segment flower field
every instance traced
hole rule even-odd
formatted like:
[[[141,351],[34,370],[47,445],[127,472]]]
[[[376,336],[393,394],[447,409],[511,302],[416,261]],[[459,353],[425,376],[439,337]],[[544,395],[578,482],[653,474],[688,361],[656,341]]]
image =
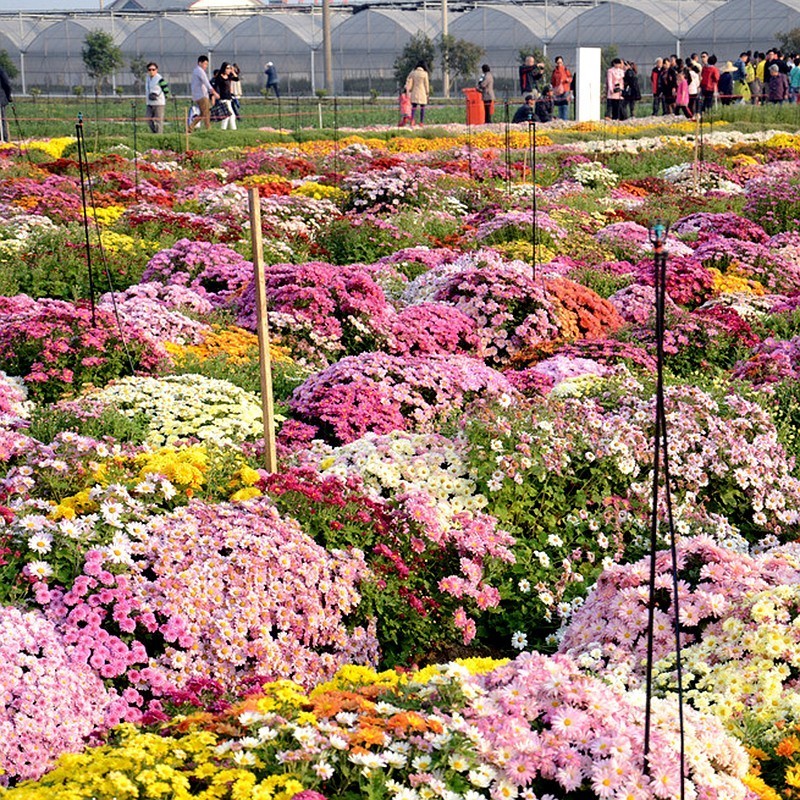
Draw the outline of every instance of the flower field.
[[[771,800],[800,798],[800,137],[776,130],[745,133],[718,122],[698,146],[695,126],[676,123],[667,134],[644,123],[614,129],[585,125],[528,133],[320,139],[204,152],[130,151],[122,145],[90,157],[86,228],[76,143],[62,139],[0,149],[0,797],[4,800],[357,800],[651,800]],[[656,562],[650,756],[644,759],[656,359],[652,222],[669,223],[664,361],[675,561],[663,525]],[[266,472],[248,190],[260,195],[279,470]],[[678,670],[682,676],[685,766],[681,781]],[[675,606],[682,643],[680,666],[675,653]]]

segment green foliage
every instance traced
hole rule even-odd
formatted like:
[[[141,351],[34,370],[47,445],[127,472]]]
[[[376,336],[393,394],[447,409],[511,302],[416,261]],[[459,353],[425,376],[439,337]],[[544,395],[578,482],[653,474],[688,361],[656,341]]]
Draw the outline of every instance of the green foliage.
[[[426,70],[430,71],[435,59],[435,47],[433,42],[426,34],[419,32],[411,37],[393,64],[393,73],[398,86],[404,86],[409,73],[413,70],[420,61],[425,63]]]
[[[303,469],[270,476],[265,490],[281,512],[298,520],[304,532],[328,550],[359,548],[364,553],[371,572],[359,586],[362,600],[348,622],[364,625],[374,618],[383,658],[382,667],[431,662],[437,652],[451,652],[464,640],[454,623],[453,614],[457,607],[464,606],[471,614],[478,610],[474,600],[452,594],[440,588],[440,582],[447,576],[461,574],[461,559],[466,555],[451,541],[438,542],[426,533],[426,523],[400,501],[377,500],[362,492],[357,483]],[[498,568],[494,558],[486,556],[483,566],[485,575],[490,576]]]
[[[392,231],[381,227],[368,219],[356,228],[349,219],[333,219],[318,235],[318,244],[327,259],[334,264],[371,263],[404,247],[410,247],[419,243],[407,232],[396,234]]]
[[[144,83],[147,76],[147,65],[150,60],[138,53],[129,63],[129,68],[134,77],[136,86]]]
[[[101,30],[94,30],[87,33],[82,50],[82,57],[87,73],[95,81],[95,91],[99,92],[102,86],[115,71],[124,65],[124,60],[121,48],[115,43],[111,34]]]
[[[465,83],[471,83],[478,70],[478,66],[485,53],[484,49],[478,45],[463,39],[457,39],[451,35],[442,35],[437,43],[443,71],[447,69],[452,77],[458,78]]]
[[[606,72],[610,67],[613,60],[619,56],[618,46],[612,44],[601,49],[601,75],[605,76]]]
[[[764,316],[754,324],[754,328],[757,328],[756,332],[763,338],[770,336],[780,340],[789,340],[800,334],[800,309],[796,309],[790,312],[775,313]]]
[[[56,231],[38,231],[26,239],[21,249],[0,249],[0,293],[7,296],[24,293],[34,298],[47,297],[72,301],[89,298],[89,278],[83,234],[76,230],[63,229]],[[135,252],[112,252],[106,247],[103,252],[111,279],[111,285],[103,267],[103,260],[98,245],[91,244],[96,294],[112,290],[120,290],[137,283],[151,254],[148,250],[137,248]]]
[[[620,555],[624,542],[632,539],[631,531],[621,530],[606,512],[612,498],[623,496],[630,481],[612,457],[596,458],[584,430],[584,422],[579,408],[551,400],[536,405],[505,408],[489,406],[472,415],[466,423],[465,434],[469,443],[469,464],[479,491],[490,500],[484,510],[498,518],[501,527],[518,539],[513,549],[517,563],[506,566],[500,588],[502,599],[500,609],[487,615],[478,638],[494,648],[505,647],[515,631],[526,631],[529,646],[541,648],[558,625],[556,605],[583,595],[602,570],[602,560]],[[548,464],[545,452],[554,446],[571,454],[563,470]],[[515,479],[498,467],[502,455],[514,461]],[[569,580],[565,577],[565,562],[580,578]]]
[[[73,431],[80,435],[94,438],[99,440],[108,436],[119,442],[128,442],[141,445],[145,440],[148,430],[148,417],[144,414],[137,414],[132,417],[124,415],[112,408],[106,408],[97,417],[86,417],[67,410],[50,407],[37,407],[32,414],[28,434],[39,441],[46,443],[53,441],[57,434],[67,431]]]
[[[620,275],[599,270],[588,266],[577,271],[570,275],[571,279],[593,290],[600,296],[607,299],[621,289],[629,285],[633,282],[633,275]]]
[[[19,71],[16,65],[6,50],[3,48],[0,52],[0,66],[6,73],[9,79],[13,80],[19,75]]]
[[[233,360],[224,354],[205,359],[189,354],[182,357],[170,371],[174,374],[198,374],[211,378],[228,381],[249,392],[260,394],[260,373],[257,349],[253,350],[252,359],[245,361]],[[308,370],[292,362],[276,362],[272,362],[272,384],[274,401],[279,404],[284,403],[295,389],[308,377]]]
[[[770,393],[762,392],[758,393],[758,399],[769,411],[778,431],[778,438],[790,455],[795,458],[795,475],[800,474],[800,384],[796,381],[786,380],[772,385]]]
[[[776,40],[779,44],[782,51],[786,53],[800,53],[800,27],[795,27],[787,31],[779,31],[774,34]]]

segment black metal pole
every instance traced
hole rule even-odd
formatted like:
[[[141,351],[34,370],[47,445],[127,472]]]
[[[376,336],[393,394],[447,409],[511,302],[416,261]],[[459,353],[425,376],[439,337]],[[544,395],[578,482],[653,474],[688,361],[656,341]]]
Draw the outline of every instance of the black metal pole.
[[[134,166],[134,178],[135,182],[134,189],[135,202],[139,203],[139,181],[138,158],[137,122],[136,111],[136,101],[131,101],[131,111],[133,131]]]
[[[85,184],[85,174],[88,170],[88,164],[86,164],[86,156],[82,114],[79,112],[76,127],[76,133],[80,179],[81,183],[81,193],[84,227],[86,255],[89,283],[90,301],[92,328],[96,327],[95,293],[90,241],[88,213]]]

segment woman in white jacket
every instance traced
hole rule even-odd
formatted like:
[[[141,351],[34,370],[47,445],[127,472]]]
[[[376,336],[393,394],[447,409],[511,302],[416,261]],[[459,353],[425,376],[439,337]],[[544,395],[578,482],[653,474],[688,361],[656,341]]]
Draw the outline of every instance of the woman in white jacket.
[[[430,87],[428,73],[426,70],[424,62],[420,61],[412,72],[408,75],[405,86],[406,91],[409,93],[412,105],[411,126],[415,126],[416,108],[420,108],[419,123],[420,127],[424,124],[425,110],[428,100],[430,92]]]

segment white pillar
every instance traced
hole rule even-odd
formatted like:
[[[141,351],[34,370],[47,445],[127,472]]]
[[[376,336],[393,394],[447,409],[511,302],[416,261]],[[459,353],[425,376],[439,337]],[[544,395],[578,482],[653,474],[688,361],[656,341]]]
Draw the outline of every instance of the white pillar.
[[[601,73],[601,48],[589,47],[578,47],[576,53],[576,96],[575,100],[576,116],[576,121],[593,121],[601,119],[601,92],[603,77]]]

